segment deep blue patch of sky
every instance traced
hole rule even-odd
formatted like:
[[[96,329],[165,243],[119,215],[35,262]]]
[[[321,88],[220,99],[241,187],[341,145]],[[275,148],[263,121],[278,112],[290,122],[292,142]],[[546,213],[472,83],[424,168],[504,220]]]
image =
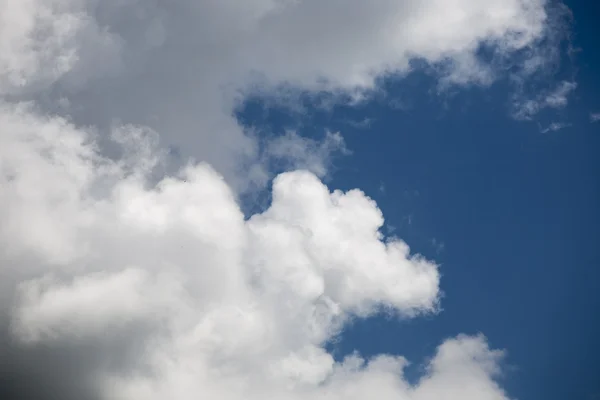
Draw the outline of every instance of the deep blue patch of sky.
[[[590,124],[589,113],[600,111],[600,54],[596,49],[598,7],[582,1],[567,2],[574,14],[572,45],[582,50],[574,53],[570,71],[579,85],[566,110],[542,113],[532,122],[515,121],[509,117],[507,104],[511,88],[505,82],[484,90],[477,88],[463,89],[440,95],[436,93],[434,81],[428,74],[416,72],[402,79],[386,79],[381,86],[385,99],[378,95],[363,104],[322,109],[320,96],[303,98],[304,110],[300,113],[259,98],[249,99],[237,114],[243,125],[256,127],[263,134],[277,134],[291,128],[306,137],[321,138],[325,130],[340,131],[353,155],[335,157],[329,188],[360,188],[377,201],[387,221],[383,233],[400,236],[416,251],[441,264],[443,297],[441,314],[404,321],[382,315],[353,323],[329,346],[338,359],[356,350],[367,357],[381,353],[402,354],[414,363],[407,375],[414,380],[424,373],[420,367],[444,339],[462,333],[485,333],[492,347],[508,350],[502,383],[512,398],[528,400],[540,399],[600,399],[600,369],[598,365],[600,329],[600,122]],[[571,124],[567,129],[542,133],[541,128],[556,120]],[[258,208],[264,207],[269,201],[266,194]]]

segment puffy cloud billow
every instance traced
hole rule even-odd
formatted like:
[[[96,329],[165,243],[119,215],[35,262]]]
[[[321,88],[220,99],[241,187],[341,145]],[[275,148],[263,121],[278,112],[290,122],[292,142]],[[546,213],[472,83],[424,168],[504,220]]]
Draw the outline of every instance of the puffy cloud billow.
[[[0,0],[0,397],[4,399],[290,399],[393,399],[430,400],[444,398],[491,400],[507,398],[497,381],[503,352],[489,348],[483,336],[458,336],[441,343],[418,382],[410,384],[402,373],[408,361],[398,355],[382,355],[366,360],[355,354],[336,362],[325,346],[351,319],[369,317],[383,310],[407,319],[439,311],[440,277],[436,263],[411,252],[406,242],[380,234],[384,219],[375,202],[359,189],[344,192],[329,189],[318,178],[325,175],[331,151],[345,149],[341,135],[329,133],[322,144],[290,133],[265,143],[244,132],[232,113],[238,103],[255,90],[268,91],[283,83],[302,90],[354,94],[373,88],[379,75],[409,73],[412,58],[439,67],[441,84],[488,84],[499,76],[498,66],[515,55],[539,58],[554,28],[543,0],[314,1],[262,0],[243,1],[43,0]],[[255,215],[245,216],[240,207],[240,194],[263,186],[272,180],[271,205]],[[189,161],[168,169],[169,146],[176,146]],[[270,157],[298,169],[274,176],[268,167]],[[482,46],[493,46],[496,60],[486,62],[478,54]]]

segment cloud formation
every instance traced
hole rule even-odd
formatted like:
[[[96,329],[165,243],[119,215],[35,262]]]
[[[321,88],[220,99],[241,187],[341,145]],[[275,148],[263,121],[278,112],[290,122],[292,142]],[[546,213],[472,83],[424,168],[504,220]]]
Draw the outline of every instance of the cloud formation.
[[[496,382],[503,353],[489,348],[484,337],[457,336],[441,344],[420,381],[411,386],[402,375],[407,359],[385,354],[366,361],[355,354],[337,363],[324,347],[353,318],[363,318],[384,310],[407,318],[438,311],[440,275],[434,262],[410,253],[407,243],[380,234],[384,219],[375,202],[360,190],[332,191],[318,179],[326,174],[331,152],[345,149],[340,135],[328,133],[322,143],[291,134],[263,143],[245,132],[232,113],[244,96],[285,84],[301,90],[354,94],[374,88],[378,76],[407,73],[414,58],[438,66],[443,84],[489,84],[499,71],[477,55],[482,46],[491,46],[500,60],[541,45],[548,33],[546,4],[543,0],[313,1],[269,0],[235,1],[47,0],[0,0],[0,355],[0,397],[8,399],[195,399],[361,399],[368,398],[429,400],[441,397],[487,400],[507,398]],[[247,217],[240,211],[239,193],[270,180],[273,159],[295,169],[272,179],[272,202],[266,210]],[[169,174],[169,146],[178,148],[184,159]]]
[[[535,99],[516,99],[513,105],[515,118],[523,120],[530,120],[541,111],[548,108],[555,109],[560,109],[566,107],[568,103],[568,99],[571,93],[577,88],[577,84],[575,82],[567,81],[563,81],[551,90],[537,95]]]
[[[572,124],[564,122],[553,122],[544,128],[540,128],[540,132],[542,133],[555,132],[572,126]]]
[[[107,133],[115,123],[147,126],[160,133],[163,145],[176,146],[185,159],[189,157],[208,162],[240,190],[249,185],[245,171],[252,171],[260,152],[257,142],[244,133],[232,114],[233,107],[248,93],[259,90],[266,91],[283,83],[301,90],[323,90],[353,94],[374,87],[376,78],[384,74],[403,74],[411,71],[410,60],[419,59],[435,66],[445,84],[487,84],[503,74],[509,64],[518,59],[522,70],[530,74],[544,67],[545,41],[556,33],[544,0],[460,0],[454,1],[426,0],[329,1],[254,0],[245,2],[176,0],[171,2],[128,0],[3,0],[0,66],[0,93],[17,100],[35,100],[44,111],[66,116],[79,125],[92,125]],[[492,61],[479,56],[482,47],[493,49]]]
[[[32,353],[25,361],[3,356],[4,373],[27,362],[39,362],[47,351],[69,357],[81,385],[99,398],[123,399],[156,398],[194,399],[200,393],[215,398],[347,398],[351,394],[359,399],[376,389],[389,398],[407,397],[430,399],[442,390],[454,390],[481,398],[504,398],[493,381],[499,354],[489,350],[482,337],[461,337],[443,344],[431,364],[431,374],[415,388],[402,381],[403,358],[383,356],[367,362],[354,355],[339,365],[323,348],[349,318],[369,316],[383,308],[408,317],[437,310],[440,277],[435,264],[419,256],[411,256],[407,245],[400,240],[384,239],[379,230],[384,220],[375,203],[359,190],[330,192],[313,174],[303,171],[284,173],[274,180],[271,207],[245,220],[228,185],[208,164],[189,165],[176,177],[168,177],[148,188],[147,166],[155,162],[151,154],[138,153],[136,164],[112,161],[96,153],[92,135],[57,117],[41,117],[25,106],[4,105],[1,110],[2,146],[1,242],[3,295],[13,300],[2,322],[18,355]],[[119,134],[141,138],[134,127]],[[468,389],[444,381],[463,380]],[[41,375],[57,373],[42,369]]]

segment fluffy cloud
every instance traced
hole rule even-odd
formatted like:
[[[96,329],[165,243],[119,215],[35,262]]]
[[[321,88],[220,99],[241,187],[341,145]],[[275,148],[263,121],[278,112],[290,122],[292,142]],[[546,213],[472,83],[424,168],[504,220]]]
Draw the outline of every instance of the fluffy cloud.
[[[375,79],[383,74],[402,74],[410,71],[410,60],[419,59],[437,67],[443,84],[487,84],[502,75],[515,58],[529,74],[542,68],[547,58],[540,50],[554,33],[544,0],[458,0],[454,1],[426,0],[329,1],[254,0],[245,2],[176,0],[171,2],[128,0],[3,0],[0,4],[5,21],[1,24],[0,93],[6,93],[17,99],[34,99],[43,110],[65,116],[82,125],[93,125],[106,132],[116,123],[145,125],[162,134],[163,144],[177,147],[185,159],[190,156],[208,162],[241,191],[249,185],[247,173],[264,183],[265,167],[259,161],[261,152],[256,141],[244,133],[232,114],[233,107],[247,92],[264,91],[284,83],[301,90],[326,90],[358,96],[357,92],[373,88]],[[481,47],[493,49],[493,60],[487,61],[479,55]]]
[[[0,18],[0,94],[16,94],[44,89],[68,73],[72,82],[87,80],[97,74],[103,74],[115,69],[120,50],[120,38],[109,31],[88,14],[88,9],[94,5],[83,0],[26,0],[22,1],[2,0],[0,7],[2,11]]]
[[[45,0],[0,0],[0,331],[0,398],[191,399],[199,396],[218,399],[359,399],[368,398],[429,400],[442,396],[482,400],[507,398],[495,381],[502,354],[489,348],[484,337],[459,336],[441,344],[420,381],[409,385],[402,372],[408,360],[387,354],[366,361],[356,354],[336,362],[324,347],[350,319],[367,317],[383,310],[405,318],[438,311],[439,275],[436,263],[411,253],[406,243],[380,234],[384,218],[374,202],[360,190],[331,191],[318,179],[326,174],[331,152],[344,150],[342,136],[328,133],[322,143],[289,134],[265,143],[246,133],[233,116],[234,107],[249,93],[274,90],[281,83],[299,89],[360,97],[383,74],[409,72],[411,59],[420,59],[439,68],[442,84],[489,84],[499,73],[494,62],[486,62],[477,55],[482,46],[494,49],[496,61],[536,49],[550,33],[544,0],[312,1],[271,0],[235,1]],[[273,178],[272,201],[268,209],[248,217],[240,211],[239,193],[270,179],[273,160],[295,170]],[[185,157],[176,168],[169,164],[168,146],[176,146]]]
[[[431,363],[429,376],[412,388],[402,378],[403,359],[384,356],[366,362],[353,356],[338,365],[322,347],[351,315],[368,316],[382,306],[407,315],[435,310],[439,277],[435,265],[419,257],[409,256],[407,245],[399,241],[384,242],[378,230],[384,220],[373,202],[359,191],[332,193],[309,172],[293,172],[278,176],[273,185],[273,204],[267,211],[245,220],[224,180],[206,164],[189,166],[178,178],[166,178],[149,188],[141,168],[131,168],[131,163],[116,163],[97,154],[87,135],[60,118],[40,118],[26,109],[4,106],[0,120],[4,129],[2,137],[2,268],[3,296],[10,297],[12,306],[3,316],[2,327],[11,338],[10,352],[2,356],[2,372],[11,379],[2,396],[13,399],[28,394],[36,397],[133,399],[142,398],[195,398],[200,394],[220,399],[259,398],[363,398],[375,393],[384,398],[430,399],[449,392],[465,398],[504,399],[493,379],[498,359],[481,338],[460,338],[444,343]],[[27,379],[45,383],[43,388],[20,382]],[[141,158],[137,166],[146,166],[149,161]],[[48,358],[56,364],[44,364]]]
[[[58,374],[31,362],[42,363],[43,354],[62,354],[76,371],[65,369],[80,381],[60,397],[83,395],[117,399],[158,398],[192,399],[200,394],[221,399],[259,398],[300,399],[363,398],[376,393],[383,398],[433,399],[445,392],[476,399],[505,399],[495,381],[500,353],[489,350],[483,337],[459,337],[442,344],[419,385],[411,386],[402,378],[404,359],[385,355],[366,361],[355,355],[337,364],[322,346],[341,330],[348,318],[369,316],[383,308],[407,316],[437,311],[440,278],[435,263],[411,254],[405,242],[385,238],[378,232],[384,220],[375,203],[359,190],[331,192],[310,172],[298,171],[279,175],[273,183],[272,205],[265,211],[245,219],[224,179],[206,164],[189,165],[176,177],[168,177],[150,186],[146,168],[131,168],[131,163],[111,161],[96,152],[94,136],[57,117],[40,117],[27,107],[4,105],[0,113],[0,125],[4,127],[0,149],[2,193],[0,197],[3,295],[10,297],[12,306],[2,314],[2,328],[11,338],[12,353],[3,358],[5,373],[52,376]],[[137,165],[146,166],[153,155],[142,152]],[[131,135],[141,141],[139,132],[130,126]]]

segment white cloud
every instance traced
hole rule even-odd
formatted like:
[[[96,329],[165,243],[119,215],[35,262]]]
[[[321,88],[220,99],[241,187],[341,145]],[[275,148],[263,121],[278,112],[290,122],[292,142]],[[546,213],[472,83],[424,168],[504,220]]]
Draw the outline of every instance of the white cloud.
[[[100,27],[97,21],[86,13],[92,4],[82,0],[1,0],[0,7],[2,11],[0,17],[0,94],[15,94],[43,89],[67,74],[74,82],[88,79],[97,74],[103,74],[116,67],[121,38]]]
[[[590,122],[594,123],[595,122],[600,121],[600,113],[590,113]]]
[[[573,124],[568,123],[558,122],[552,122],[546,127],[539,130],[543,133],[552,132],[554,132],[571,126]]]
[[[491,83],[506,66],[498,67],[475,56],[481,45],[495,46],[495,60],[509,60],[512,54],[525,52],[544,58],[536,50],[544,38],[552,34],[543,0],[458,0],[454,1],[428,0],[326,1],[252,0],[243,3],[205,1],[144,2],[137,0],[26,0],[3,0],[0,4],[7,22],[1,24],[0,92],[21,98],[35,99],[44,110],[68,116],[81,125],[93,125],[106,131],[114,122],[147,126],[162,135],[163,145],[177,145],[185,156],[207,161],[240,190],[249,184],[245,171],[253,171],[253,176],[264,177],[252,167],[260,156],[255,140],[244,134],[231,112],[240,94],[284,83],[303,90],[330,90],[335,93],[345,92],[360,98],[359,90],[373,88],[375,78],[386,73],[405,73],[410,70],[409,61],[416,58],[438,65],[444,84]]]
[[[73,283],[64,285],[49,279],[42,279],[24,282],[19,289],[22,300],[15,318],[14,331],[22,342],[36,342],[64,338],[76,338],[91,335],[95,338],[105,335],[107,331],[119,329],[121,325],[137,318],[149,318],[152,311],[153,299],[157,292],[149,283],[145,282],[147,272],[137,269],[125,269],[110,275],[95,273],[76,278]]]
[[[312,172],[319,177],[325,177],[332,161],[333,155],[337,153],[348,154],[349,152],[346,147],[342,136],[338,133],[326,132],[324,139],[320,141],[302,137],[292,131],[288,131],[285,135],[277,137],[269,141],[265,147],[265,157],[269,160],[280,161],[289,166],[287,169],[304,169]]]
[[[545,104],[549,107],[556,108],[560,108],[565,107],[568,103],[568,96],[572,91],[576,89],[577,85],[575,82],[570,82],[564,81],[552,92],[547,95],[544,100]]]
[[[0,388],[0,398],[192,399],[199,396],[217,399],[359,399],[368,398],[429,400],[443,396],[482,400],[507,398],[495,382],[501,354],[489,349],[484,338],[461,336],[442,343],[419,384],[411,385],[403,378],[404,358],[385,355],[366,361],[355,355],[336,363],[323,347],[352,318],[366,317],[384,309],[407,318],[438,311],[439,275],[436,264],[411,253],[404,242],[381,235],[383,216],[375,203],[359,190],[331,192],[314,174],[325,176],[332,152],[344,149],[342,137],[331,133],[321,143],[290,134],[264,144],[244,132],[232,112],[246,94],[285,84],[300,90],[325,91],[359,99],[383,73],[408,73],[410,60],[418,58],[440,68],[442,84],[489,84],[499,71],[476,56],[480,45],[492,45],[501,60],[521,51],[536,49],[549,33],[544,0],[304,1],[283,0],[146,2],[138,0],[0,0],[0,300],[0,373],[10,373],[10,381]],[[264,212],[245,218],[236,199],[240,191],[271,176],[269,165],[274,159],[305,170],[284,173],[273,179],[272,204]],[[164,146],[177,145],[184,155],[184,166],[171,175],[156,172],[168,162]]]
[[[373,122],[374,121],[370,118],[363,118],[363,119],[359,121],[349,120],[345,120],[344,122],[355,129],[366,129],[370,128]]]
[[[518,119],[528,120],[537,114],[542,110],[548,108],[558,109],[566,107],[568,103],[568,96],[576,89],[577,85],[575,82],[563,81],[554,88],[546,93],[538,94],[535,99],[523,99],[519,98],[514,101],[513,108],[513,115]]]
[[[431,362],[429,375],[412,388],[402,377],[403,359],[385,355],[366,362],[354,357],[337,364],[323,347],[351,316],[365,317],[384,307],[406,316],[436,311],[440,280],[436,265],[418,256],[410,256],[408,246],[399,240],[385,240],[380,231],[384,218],[374,202],[359,190],[330,192],[314,175],[306,171],[287,172],[274,179],[272,205],[264,212],[245,220],[235,201],[234,194],[217,173],[206,164],[190,165],[176,178],[165,178],[155,186],[147,187],[147,169],[131,174],[131,162],[121,163],[103,158],[93,146],[94,136],[57,117],[40,117],[27,108],[4,105],[0,113],[0,125],[5,127],[0,148],[2,162],[0,207],[3,285],[20,282],[2,293],[14,296],[9,314],[13,339],[24,352],[42,346],[71,354],[101,344],[102,351],[90,357],[106,361],[99,364],[75,357],[81,379],[101,398],[121,399],[156,398],[192,399],[202,393],[218,399],[263,398],[293,399],[316,398],[362,398],[374,392],[384,398],[434,399],[442,392],[480,399],[505,399],[494,380],[498,359],[481,337],[459,337],[443,344]],[[127,374],[112,365],[127,335],[134,335],[141,350],[127,360]],[[138,151],[137,165],[145,165],[152,156]],[[134,134],[143,148],[143,136]]]

